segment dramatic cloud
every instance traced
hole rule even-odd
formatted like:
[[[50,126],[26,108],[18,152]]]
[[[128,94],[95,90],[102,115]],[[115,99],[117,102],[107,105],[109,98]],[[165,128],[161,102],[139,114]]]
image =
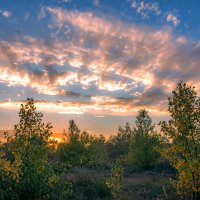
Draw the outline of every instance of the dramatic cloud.
[[[34,37],[22,36],[14,41],[0,40],[0,83],[6,85],[7,87],[18,86],[26,88],[31,88],[37,98],[45,99],[47,101],[41,102],[36,102],[38,106],[52,112],[81,114],[86,113],[103,116],[106,112],[112,115],[128,115],[132,114],[141,108],[146,108],[158,115],[163,113],[166,108],[166,101],[168,96],[179,80],[184,80],[197,86],[198,91],[200,88],[199,82],[200,70],[199,66],[200,60],[200,46],[198,42],[190,43],[188,39],[182,36],[175,37],[170,29],[153,29],[149,27],[141,27],[124,22],[119,20],[107,19],[97,16],[90,12],[82,12],[65,10],[49,7],[42,7],[40,11],[39,20],[48,16],[50,19],[48,26],[52,37],[50,41],[41,39]],[[159,9],[153,4],[145,4],[141,2],[137,8],[141,12],[150,9],[159,15]],[[13,108],[21,102],[13,101],[14,97],[9,101],[2,102],[0,106],[6,108]],[[24,94],[16,93],[18,97]]]

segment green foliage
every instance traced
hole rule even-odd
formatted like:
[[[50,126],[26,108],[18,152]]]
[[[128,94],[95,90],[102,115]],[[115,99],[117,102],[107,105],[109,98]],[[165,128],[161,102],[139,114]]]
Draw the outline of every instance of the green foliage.
[[[169,106],[168,110],[170,114],[171,118],[168,122],[164,121],[160,123],[161,125],[161,130],[167,137],[169,142],[171,143],[169,148],[163,150],[163,156],[167,158],[175,169],[178,171],[178,180],[173,182],[179,194],[188,196],[191,192],[192,199],[196,200],[200,198],[200,99],[196,97],[196,92],[194,87],[188,86],[186,83],[180,82],[172,93],[173,95],[169,100]],[[187,197],[188,199],[191,197]]]
[[[66,164],[71,167],[76,166],[82,166],[84,165],[93,168],[104,165],[108,158],[107,152],[105,144],[105,139],[102,135],[98,137],[96,136],[92,136],[90,135],[85,131],[81,133],[77,126],[73,120],[69,121],[69,132],[67,136],[67,141],[61,145],[58,151],[62,162],[68,163]]]
[[[117,158],[115,163],[114,164],[111,170],[111,172],[110,176],[106,181],[106,185],[110,188],[111,192],[112,195],[115,200],[122,200],[123,198],[124,185],[123,180],[124,161],[124,158],[122,157],[118,157],[120,158]]]
[[[134,129],[129,148],[128,158],[127,163],[132,166],[141,169],[148,169],[153,165],[155,164],[159,157],[159,153],[156,149],[160,144],[159,137],[156,133],[154,124],[152,124],[152,121],[146,110],[140,110],[138,115],[136,118],[136,126]]]
[[[66,144],[62,144],[60,152],[61,161],[65,162],[69,167],[77,166],[81,166],[84,162],[84,146],[78,141],[74,141]]]
[[[92,168],[104,167],[105,166],[107,161],[108,161],[108,155],[106,147],[105,138],[105,137],[101,135],[98,137],[93,136],[91,139],[91,141],[87,149],[89,161],[87,165]]]
[[[5,142],[0,144],[0,199],[4,200],[17,199],[23,200],[28,199],[83,199],[141,199],[156,198],[161,195],[163,185],[156,179],[145,183],[141,181],[141,176],[133,175],[123,178],[125,157],[128,164],[127,168],[132,170],[136,167],[140,169],[147,169],[156,164],[161,155],[171,163],[178,176],[172,182],[174,187],[181,198],[197,200],[200,199],[200,99],[198,98],[194,88],[182,82],[180,82],[169,99],[169,112],[171,117],[169,121],[160,122],[161,130],[164,134],[166,140],[161,149],[161,138],[155,130],[155,126],[152,121],[146,110],[140,110],[136,119],[134,131],[127,122],[124,128],[119,127],[118,134],[110,138],[108,143],[102,135],[98,136],[89,135],[86,131],[81,132],[73,120],[69,120],[69,127],[66,141],[60,144],[50,139],[52,127],[50,123],[45,124],[42,120],[43,116],[42,113],[36,111],[33,99],[29,99],[25,105],[22,104],[19,114],[20,121],[14,128],[15,134],[12,138],[5,133]],[[172,185],[163,188],[166,199],[174,198],[178,199],[172,191]],[[112,163],[114,158],[117,158],[111,170],[109,178],[105,181],[107,163]],[[77,177],[75,170],[81,170]],[[165,171],[164,167],[160,165],[160,170]],[[87,173],[83,174],[83,169],[86,169]]]
[[[68,140],[61,144],[59,149],[58,149],[61,161],[65,163],[69,166],[71,167],[75,166],[79,166],[83,164],[85,159],[84,145],[81,141],[80,138],[80,131],[74,121],[75,120],[70,120],[69,123],[68,134],[66,135]]]
[[[6,143],[4,143],[0,157],[0,191],[2,191],[1,195],[2,199],[48,199],[50,195],[56,181],[56,177],[53,173],[52,169],[48,162],[48,158],[49,148],[48,140],[52,133],[51,131],[52,127],[50,123],[44,124],[42,121],[43,114],[39,112],[36,112],[33,99],[28,99],[28,103],[24,105],[22,104],[19,114],[20,120],[18,125],[15,125],[15,135],[13,138],[6,136]]]
[[[55,183],[54,181],[54,186],[49,196],[49,199],[54,200],[58,200],[56,199],[62,200],[71,199],[73,195],[73,185],[72,181],[68,180],[65,174],[61,174],[57,176],[56,175]]]
[[[107,143],[107,146],[110,160],[111,159],[115,159],[120,156],[124,156],[128,153],[129,147],[128,148],[130,140],[130,139],[133,132],[131,128],[129,123],[126,123],[125,127],[123,128],[120,126],[118,130],[118,134],[116,136],[112,136]]]

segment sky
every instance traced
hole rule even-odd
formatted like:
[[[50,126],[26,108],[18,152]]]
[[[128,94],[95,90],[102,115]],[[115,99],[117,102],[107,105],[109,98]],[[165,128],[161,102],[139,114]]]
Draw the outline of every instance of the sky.
[[[147,109],[155,123],[168,118],[168,98],[178,82],[182,80],[196,87],[196,91],[200,93],[200,15],[199,10],[200,4],[199,0],[88,0],[17,0],[0,0],[0,130],[12,129],[19,120],[18,115],[21,103],[25,103],[27,98],[34,98],[37,109],[44,114],[44,121],[52,122],[54,132],[61,132],[68,127],[68,120],[74,119],[82,130],[86,130],[90,133],[108,135],[116,133],[119,126],[129,122],[133,125],[139,109]]]

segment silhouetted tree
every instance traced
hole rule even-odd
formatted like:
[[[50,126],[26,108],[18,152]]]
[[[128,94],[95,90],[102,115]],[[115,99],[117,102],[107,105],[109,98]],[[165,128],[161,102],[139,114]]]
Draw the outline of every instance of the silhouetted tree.
[[[81,142],[80,137],[80,131],[77,126],[73,119],[69,121],[69,126],[67,135],[67,140],[65,143],[61,144],[59,150],[58,148],[60,158],[62,162],[66,163],[67,165],[71,167],[74,166],[79,166],[83,164],[84,156],[85,152],[84,151],[84,144]]]

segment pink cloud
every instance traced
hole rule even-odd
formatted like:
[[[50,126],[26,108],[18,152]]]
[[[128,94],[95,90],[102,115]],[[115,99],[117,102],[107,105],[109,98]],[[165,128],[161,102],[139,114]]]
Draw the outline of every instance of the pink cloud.
[[[49,12],[53,19],[50,23],[52,31],[62,30],[64,35],[70,34],[69,32],[65,33],[66,29],[73,29],[73,33],[70,41],[61,39],[58,37],[50,42],[31,37],[22,37],[17,41],[12,42],[4,41],[0,41],[0,82],[6,85],[20,85],[33,88],[38,94],[55,95],[65,95],[65,89],[62,93],[60,88],[80,84],[84,92],[91,87],[95,88],[94,97],[98,92],[102,92],[106,96],[114,94],[118,91],[132,98],[132,101],[115,99],[117,102],[111,102],[103,104],[96,99],[96,104],[92,103],[90,108],[86,107],[81,107],[81,112],[90,111],[101,115],[105,112],[129,114],[133,112],[135,108],[139,108],[145,106],[152,110],[156,110],[161,112],[167,106],[165,101],[176,84],[179,80],[192,81],[193,85],[198,85],[200,72],[199,67],[200,60],[199,56],[200,50],[198,43],[189,43],[188,39],[181,36],[175,37],[170,29],[164,29],[157,30],[147,27],[140,27],[126,23],[116,19],[112,21],[104,18],[96,16],[89,12],[85,12],[69,11],[56,8],[44,8]],[[38,66],[32,70],[32,65]],[[68,70],[69,66],[73,70]],[[93,45],[88,47],[88,44]]]
[[[171,22],[175,25],[173,26],[178,26],[180,22],[180,21],[176,16],[171,13],[169,14],[168,14],[167,18],[167,22]]]
[[[6,10],[5,9],[2,13],[3,16],[6,17],[10,17],[11,16],[11,12],[10,12]]]

